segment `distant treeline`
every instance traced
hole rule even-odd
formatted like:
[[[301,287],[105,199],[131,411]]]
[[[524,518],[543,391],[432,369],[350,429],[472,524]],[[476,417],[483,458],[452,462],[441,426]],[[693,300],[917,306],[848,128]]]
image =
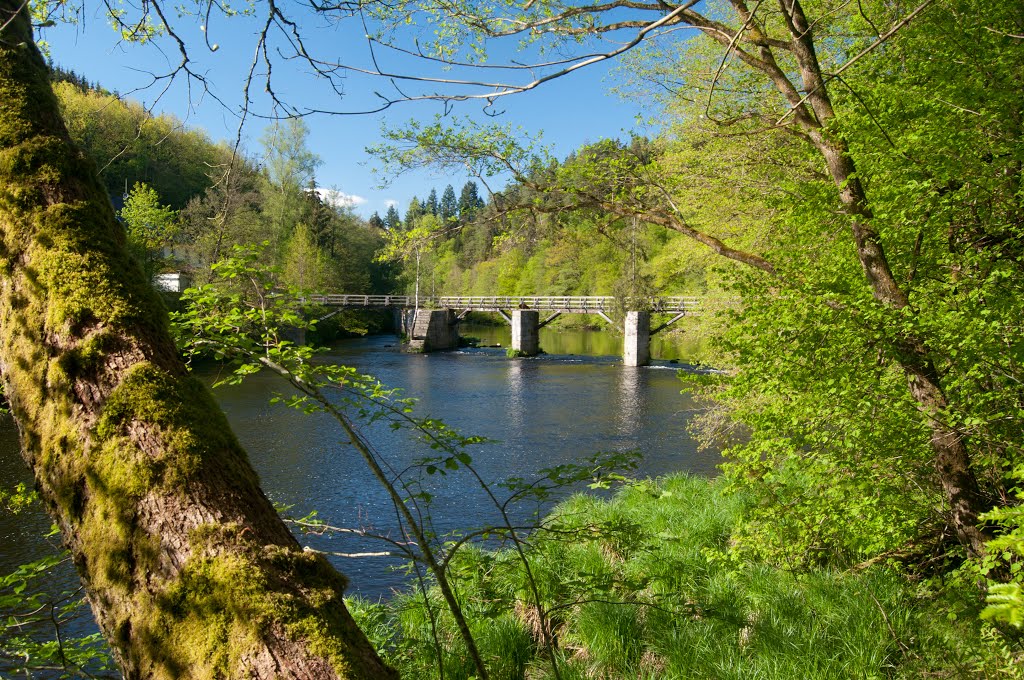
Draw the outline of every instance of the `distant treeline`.
[[[143,264],[154,274],[164,270],[187,270],[198,283],[207,279],[210,265],[231,253],[233,246],[266,244],[265,262],[280,269],[281,284],[312,290],[356,292],[389,292],[394,286],[391,265],[374,261],[383,240],[381,225],[361,219],[348,206],[331,204],[316,183],[315,171],[322,161],[306,147],[307,127],[297,118],[270,124],[260,139],[261,149],[253,153],[211,140],[205,132],[193,129],[171,115],[153,115],[139,103],[116,95],[70,69],[52,66],[53,87],[72,137],[94,160],[113,203]]]

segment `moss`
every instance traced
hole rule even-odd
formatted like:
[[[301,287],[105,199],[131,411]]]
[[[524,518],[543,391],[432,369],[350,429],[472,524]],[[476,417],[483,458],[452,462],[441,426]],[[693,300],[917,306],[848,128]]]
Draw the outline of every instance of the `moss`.
[[[161,650],[161,658],[150,659],[150,664],[166,666],[168,659],[190,666],[195,677],[238,677],[241,673],[231,673],[257,644],[263,626],[273,619],[273,610],[268,608],[267,586],[264,574],[242,555],[222,555],[214,557],[194,559],[185,568],[178,579],[159,600],[151,613],[152,619],[141,622],[152,641],[159,643],[149,648]]]
[[[123,345],[123,339],[106,327],[89,335],[81,342],[54,362],[56,370],[63,372],[69,380],[73,377],[78,377],[84,375],[93,375],[102,369],[104,360]]]
[[[247,529],[234,525],[205,525],[191,532],[194,556],[156,599],[126,590],[142,560],[156,561],[157,541],[137,534],[132,516],[139,498],[159,487],[167,493],[187,493],[186,481],[198,472],[207,456],[238,455],[237,472],[255,479],[224,420],[203,386],[189,377],[172,376],[145,362],[132,368],[108,399],[95,429],[98,447],[88,467],[87,516],[82,518],[80,532],[92,573],[102,587],[133,599],[131,636],[142,636],[146,644],[129,646],[138,655],[140,648],[153,656],[135,659],[134,665],[159,677],[174,677],[179,666],[188,668],[192,677],[234,677],[240,675],[247,655],[257,647],[264,629],[276,621],[291,638],[305,641],[311,652],[327,658],[341,672],[346,669],[351,640],[358,632],[340,604],[346,582],[321,557],[293,548],[251,546],[246,541]],[[133,422],[155,423],[164,442],[162,457],[149,457],[130,444],[127,435]],[[153,542],[148,552],[144,541]]]
[[[31,47],[30,27],[24,13],[4,27],[0,48],[0,244],[4,281],[0,289],[0,366],[22,434],[25,456],[35,471],[40,491],[61,525],[101,625],[125,662],[126,677],[238,677],[267,627],[292,635],[301,646],[323,654],[344,675],[350,658],[362,677],[380,676],[381,667],[340,603],[345,583],[321,558],[301,552],[297,545],[269,548],[253,545],[249,528],[212,527],[195,532],[190,553],[177,532],[160,533],[176,521],[168,509],[190,508],[196,518],[245,515],[255,528],[264,522],[261,541],[288,542],[287,528],[272,522],[273,511],[259,492],[256,476],[207,389],[185,373],[175,356],[161,302],[124,249],[125,238],[91,163],[69,143],[39,55]],[[212,498],[194,501],[201,484]]]
[[[108,399],[96,428],[97,435],[102,438],[125,432],[134,420],[158,425],[165,453],[159,461],[166,469],[162,483],[170,489],[181,489],[208,461],[227,469],[228,474],[240,484],[258,486],[258,479],[248,462],[247,456],[234,436],[224,415],[205,386],[188,374],[177,376],[171,375],[148,363],[141,363],[132,368]]]
[[[342,595],[347,583],[321,556],[305,552],[303,559],[294,561],[295,576],[311,586],[307,600],[301,607],[295,607],[286,629],[293,638],[307,640],[311,651],[332,660],[341,674],[344,669],[342,661],[347,654],[342,642],[347,636],[338,636],[336,631],[349,629],[349,636],[355,626],[344,608]]]
[[[358,631],[344,610],[342,597],[345,581],[318,555],[293,548],[251,546],[237,553],[196,556],[184,567],[179,578],[149,607],[147,616],[138,620],[132,634],[144,637],[148,642],[143,648],[157,653],[139,662],[143,672],[162,678],[179,663],[189,667],[192,678],[240,677],[245,674],[247,658],[273,623],[281,624],[292,639],[304,641],[311,651],[329,660],[342,678],[348,675],[347,640]],[[239,532],[237,527],[208,527],[195,532],[197,553],[217,549]],[[294,588],[291,583],[303,583],[301,590]]]

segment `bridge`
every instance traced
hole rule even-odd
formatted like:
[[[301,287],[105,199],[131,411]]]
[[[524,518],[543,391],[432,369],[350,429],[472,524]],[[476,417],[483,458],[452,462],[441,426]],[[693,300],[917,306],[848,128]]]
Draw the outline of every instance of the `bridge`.
[[[472,310],[499,313],[512,326],[512,350],[521,357],[539,354],[539,330],[563,314],[594,314],[615,325],[609,314],[624,309],[638,311],[626,311],[625,328],[624,363],[629,366],[647,365],[650,361],[650,337],[685,317],[699,314],[701,298],[694,296],[652,297],[621,299],[610,296],[439,296],[321,294],[306,296],[305,301],[336,308],[365,308],[407,310],[401,316],[402,329],[410,339],[410,347],[418,352],[451,349],[458,346],[458,324]],[[652,330],[650,323],[652,313],[666,313],[673,316]],[[541,322],[540,312],[546,312],[546,318]]]

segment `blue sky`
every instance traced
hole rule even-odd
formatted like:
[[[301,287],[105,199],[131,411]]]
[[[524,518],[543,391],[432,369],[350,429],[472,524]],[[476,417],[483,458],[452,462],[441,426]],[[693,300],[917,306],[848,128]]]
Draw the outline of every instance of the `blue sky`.
[[[209,80],[209,94],[180,77],[166,89],[163,81],[153,84],[152,74],[167,73],[178,60],[177,47],[165,37],[146,45],[121,43],[96,6],[90,6],[75,25],[61,24],[44,32],[54,62],[108,88],[140,101],[159,112],[172,113],[188,125],[204,129],[212,138],[233,140],[237,134],[243,82],[251,64],[258,24],[253,18],[211,18],[175,17],[175,30],[188,45],[194,69]],[[393,201],[402,211],[413,196],[425,197],[432,187],[440,192],[451,182],[457,192],[469,177],[422,172],[393,180],[387,188],[379,188],[380,178],[371,173],[373,161],[364,149],[379,140],[381,125],[399,125],[411,119],[429,120],[447,110],[440,102],[423,101],[398,103],[381,113],[358,115],[313,115],[305,118],[310,130],[309,147],[324,160],[317,174],[318,184],[356,198],[356,212],[366,217],[376,210],[382,214]],[[499,99],[493,109],[505,112],[497,120],[532,132],[543,131],[543,139],[559,158],[588,141],[628,135],[630,130],[639,130],[638,117],[652,114],[639,101],[627,101],[607,91],[617,82],[608,60],[543,85],[535,90]],[[396,92],[387,80],[348,74],[344,80],[344,97],[340,97],[323,82],[314,80],[292,62],[280,61],[274,65],[274,87],[282,99],[298,109],[368,110],[381,104],[378,92],[394,98]],[[299,17],[309,51],[363,68],[370,65],[363,27],[351,18],[332,26],[314,17]],[[464,73],[438,71],[421,60],[411,60],[378,48],[375,56],[386,71],[461,78]],[[259,154],[258,140],[267,121],[253,118],[243,127],[242,140],[250,154]],[[483,118],[481,102],[462,102],[451,108],[452,113]],[[260,82],[253,89],[255,111],[267,114],[272,108]],[[526,55],[513,46],[496,46],[495,52],[521,59]],[[416,93],[418,84],[405,82],[400,85],[404,92]],[[507,78],[509,74],[477,73],[474,77]]]

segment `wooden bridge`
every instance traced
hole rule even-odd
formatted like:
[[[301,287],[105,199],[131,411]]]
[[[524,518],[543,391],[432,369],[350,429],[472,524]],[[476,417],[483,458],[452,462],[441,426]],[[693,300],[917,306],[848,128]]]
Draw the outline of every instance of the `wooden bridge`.
[[[609,296],[438,296],[320,294],[307,296],[305,301],[331,307],[412,310],[402,315],[400,324],[410,339],[410,347],[419,351],[450,349],[458,345],[458,324],[470,311],[498,312],[512,327],[512,349],[519,355],[531,356],[540,352],[538,330],[562,314],[572,313],[598,315],[610,324],[616,325],[609,313],[627,309],[625,323],[624,364],[633,366],[646,365],[650,360],[649,344],[651,336],[685,317],[699,314],[701,298],[694,296],[649,297],[622,299]],[[651,313],[673,314],[672,318],[653,329],[649,326]],[[539,317],[541,311],[549,313],[543,322]]]
[[[305,297],[306,301],[334,307],[395,308],[457,309],[461,310],[497,312],[512,309],[529,309],[570,313],[603,314],[619,308],[619,299],[611,296],[424,296],[418,297],[403,295],[371,295],[324,294]],[[643,308],[651,312],[680,313],[695,314],[701,299],[696,296],[659,297],[631,298],[621,303],[631,308]]]

